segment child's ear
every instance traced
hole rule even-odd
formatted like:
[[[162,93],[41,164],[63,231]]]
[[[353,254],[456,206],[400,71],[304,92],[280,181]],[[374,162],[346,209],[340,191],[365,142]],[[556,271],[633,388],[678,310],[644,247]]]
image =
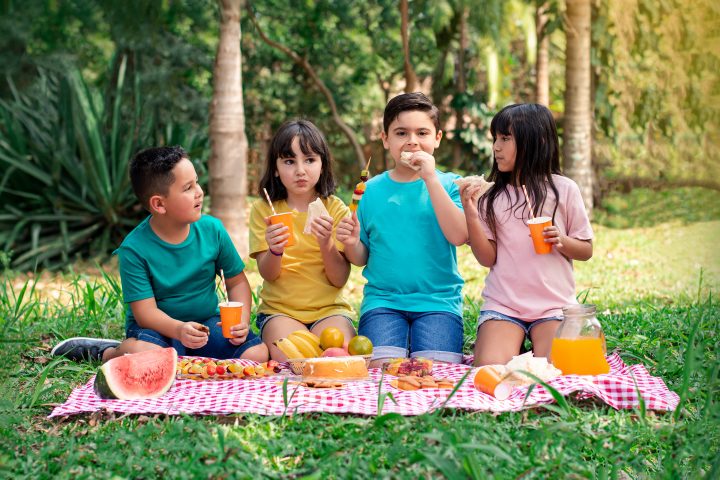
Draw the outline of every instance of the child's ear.
[[[164,204],[164,198],[160,195],[153,195],[148,202],[149,208],[151,213],[163,214],[167,212]]]
[[[384,130],[381,133],[381,137],[383,145],[384,148],[387,149],[389,148],[387,142],[387,135]]]
[[[438,130],[437,135],[436,133],[435,148],[438,148],[440,144],[443,134],[442,130]]]

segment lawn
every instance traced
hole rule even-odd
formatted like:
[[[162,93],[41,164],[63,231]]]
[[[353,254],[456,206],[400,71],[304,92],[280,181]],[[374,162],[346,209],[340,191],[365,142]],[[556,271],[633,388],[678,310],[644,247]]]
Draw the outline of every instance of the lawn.
[[[580,296],[598,305],[609,348],[618,351],[626,363],[642,363],[681,396],[681,405],[674,414],[642,410],[616,411],[598,402],[569,399],[567,403],[515,413],[497,415],[446,410],[417,417],[366,417],[316,414],[280,418],[244,415],[222,417],[89,415],[47,420],[52,405],[63,402],[73,388],[87,381],[98,365],[54,361],[47,356],[57,339],[78,335],[121,338],[123,323],[121,294],[113,261],[99,266],[79,264],[64,273],[35,275],[6,271],[0,284],[0,335],[8,361],[0,373],[0,476],[10,478],[378,478],[488,478],[555,478],[562,477],[633,478],[720,478],[720,387],[718,354],[720,258],[716,244],[720,234],[720,193],[695,189],[683,189],[666,192],[638,191],[609,198],[595,216],[596,245],[593,260],[575,265]],[[470,347],[486,269],[479,267],[466,247],[459,250],[460,271],[466,279],[466,348]],[[362,287],[361,273],[354,269],[347,290],[353,305],[359,304]],[[248,266],[252,286],[260,283],[253,263]]]

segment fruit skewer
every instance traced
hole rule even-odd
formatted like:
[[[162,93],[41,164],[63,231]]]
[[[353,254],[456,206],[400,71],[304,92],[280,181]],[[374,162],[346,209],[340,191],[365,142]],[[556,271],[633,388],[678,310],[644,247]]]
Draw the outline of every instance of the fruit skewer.
[[[356,212],[361,198],[365,191],[366,187],[366,183],[369,177],[369,167],[371,159],[370,157],[365,168],[366,169],[361,170],[360,178],[361,180],[355,187],[352,197],[350,207],[351,212]]]

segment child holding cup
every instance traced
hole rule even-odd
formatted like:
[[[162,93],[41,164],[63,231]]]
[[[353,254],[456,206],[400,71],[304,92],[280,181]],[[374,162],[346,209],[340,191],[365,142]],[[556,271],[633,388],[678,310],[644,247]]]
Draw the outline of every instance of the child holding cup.
[[[332,169],[332,158],[325,137],[314,124],[305,120],[293,120],[282,125],[272,139],[259,187],[260,198],[251,206],[249,243],[251,257],[257,261],[259,271],[264,280],[257,317],[257,325],[273,359],[282,361],[287,358],[273,343],[297,330],[306,329],[319,336],[326,327],[337,327],[348,340],[357,334],[351,320],[352,309],[342,296],[341,291],[349,276],[350,265],[343,252],[343,245],[335,240],[335,228],[342,218],[349,215],[349,208],[334,194],[336,185]],[[321,211],[318,215],[309,215],[309,211]]]
[[[537,104],[518,104],[505,107],[491,121],[494,161],[488,180],[495,183],[485,192],[471,185],[461,186],[461,194],[472,251],[479,263],[490,269],[483,292],[484,305],[479,315],[474,365],[504,364],[518,354],[526,337],[530,338],[535,356],[548,357],[553,338],[562,318],[562,306],[576,303],[572,261],[591,259],[593,233],[578,186],[570,179],[560,174],[559,145],[555,122],[548,108]]]

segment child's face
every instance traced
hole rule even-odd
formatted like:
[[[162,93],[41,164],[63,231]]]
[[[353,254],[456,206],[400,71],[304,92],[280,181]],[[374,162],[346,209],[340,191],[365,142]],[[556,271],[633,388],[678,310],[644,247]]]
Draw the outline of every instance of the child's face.
[[[442,130],[437,132],[433,121],[427,113],[419,110],[404,111],[389,125],[388,131],[381,134],[383,144],[395,161],[398,168],[408,168],[398,161],[403,151],[413,152],[422,151],[432,155],[435,148],[439,147],[440,141],[442,137]]]
[[[516,145],[514,137],[511,133],[506,135],[498,132],[498,134],[493,143],[493,149],[494,157],[500,172],[511,172],[514,170],[516,161]]]
[[[187,159],[183,159],[175,165],[172,170],[175,180],[168,188],[168,192],[165,196],[160,196],[166,217],[179,223],[192,223],[200,219],[204,194],[202,189],[198,182],[198,178],[193,164]]]
[[[293,157],[283,158],[276,159],[277,174],[290,195],[300,195],[315,191],[315,187],[319,180],[322,170],[322,159],[320,155],[316,153],[306,155],[301,151],[299,138],[295,137],[292,142],[291,147],[293,153]]]

